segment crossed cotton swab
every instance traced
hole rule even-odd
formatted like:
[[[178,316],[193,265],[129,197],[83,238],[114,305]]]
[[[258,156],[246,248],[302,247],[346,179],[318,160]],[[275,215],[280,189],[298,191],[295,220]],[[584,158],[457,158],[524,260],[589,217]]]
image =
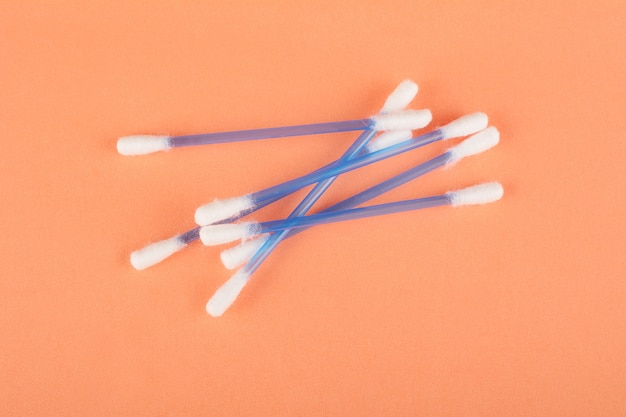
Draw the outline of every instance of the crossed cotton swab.
[[[131,254],[131,264],[137,269],[144,269],[163,260],[199,238],[207,245],[215,245],[241,239],[241,244],[222,253],[221,258],[226,267],[233,268],[247,261],[245,265],[220,287],[207,303],[206,311],[213,316],[221,316],[236,299],[252,275],[283,239],[294,235],[310,227],[330,223],[447,205],[454,206],[484,204],[499,200],[503,194],[502,186],[496,182],[483,184],[435,196],[358,208],[355,207],[385,192],[442,166],[454,164],[464,157],[480,153],[496,145],[500,136],[495,128],[486,128],[488,120],[484,112],[466,115],[435,130],[411,139],[411,130],[423,128],[430,123],[432,116],[429,110],[400,111],[412,101],[418,90],[417,84],[405,79],[389,97],[379,114],[365,119],[260,129],[182,136],[164,136],[144,135],[121,137],[117,143],[118,153],[125,155],[139,155],[180,147],[264,139],[276,137],[298,136],[361,130],[361,134],[340,158],[310,173],[274,186],[242,196],[213,201],[197,208],[194,218],[199,226],[173,237],[149,245]],[[365,166],[436,141],[476,134],[436,157],[313,215],[306,215],[308,211],[340,174]],[[262,222],[232,222],[311,184],[316,184],[286,219]],[[385,131],[376,140],[372,140],[378,131]]]
[[[448,205],[455,207],[466,205],[472,205],[485,204],[499,200],[503,194],[503,187],[498,182],[491,182],[470,187],[460,190],[448,192],[442,195],[419,199],[397,202],[362,208],[352,209],[295,218],[288,220],[281,225],[277,224],[273,226],[274,230],[288,230],[294,228],[302,228],[337,221],[354,219],[377,215],[387,214],[438,206]],[[224,284],[220,287],[207,303],[206,309],[209,314],[215,317],[221,316],[236,299],[249,280],[251,275],[245,266],[237,272]],[[269,225],[268,230],[273,228]]]
[[[397,115],[387,115],[401,110],[410,103],[417,92],[417,85],[409,80],[404,80],[387,99],[379,115],[364,119],[280,127],[194,135],[176,136],[142,135],[127,136],[119,138],[117,145],[118,152],[123,155],[141,155],[181,147],[276,138],[364,130],[382,131],[394,129],[394,123],[397,123]]]
[[[438,129],[384,149],[358,156],[343,163],[333,163],[301,177],[266,189],[255,193],[224,200],[217,200],[197,209],[195,217],[198,225],[205,225],[227,221],[232,221],[242,217],[284,197],[306,186],[399,154],[434,142],[468,135],[479,131],[487,127],[488,117],[483,113],[474,113],[462,117]],[[187,246],[190,243],[198,239],[199,228],[197,227],[174,237],[153,243],[131,254],[131,264],[138,270],[144,269],[158,263]],[[431,117],[430,112],[426,110],[422,112],[420,124],[427,124]]]
[[[199,228],[197,227],[176,236],[150,244],[141,249],[134,251],[131,255],[130,260],[133,267],[139,270],[145,269],[162,261],[185,247],[190,243],[198,239]],[[379,114],[388,114],[401,111],[411,102],[417,93],[419,87],[412,80],[403,80],[387,98]],[[390,131],[382,134],[379,138],[389,145],[405,140],[411,137],[410,130],[402,130],[398,131]],[[367,128],[356,141],[367,141],[376,133],[372,130]],[[281,196],[274,199],[266,201],[266,205],[281,198]],[[420,118],[422,119],[427,115],[430,121],[429,113],[426,115],[422,111]],[[423,120],[419,124],[426,122]],[[240,217],[247,213],[242,213]],[[239,217],[233,217],[234,220]]]
[[[335,218],[339,212],[346,211],[385,193],[405,183],[443,166],[448,166],[456,163],[466,157],[481,153],[497,145],[499,141],[499,133],[495,127],[489,127],[452,147],[442,154],[340,202],[335,204],[308,218],[312,218],[316,216],[325,215]],[[222,244],[242,239],[249,239],[261,234],[281,231],[289,229],[290,222],[296,222],[298,226],[284,237],[289,237],[299,232],[303,228],[310,226],[310,223],[299,223],[300,217],[290,217],[286,219],[260,223],[256,222],[246,222],[210,225],[202,227],[200,234],[200,238],[204,244],[210,246]],[[345,218],[338,216],[339,221]],[[244,244],[253,242],[246,240]]]

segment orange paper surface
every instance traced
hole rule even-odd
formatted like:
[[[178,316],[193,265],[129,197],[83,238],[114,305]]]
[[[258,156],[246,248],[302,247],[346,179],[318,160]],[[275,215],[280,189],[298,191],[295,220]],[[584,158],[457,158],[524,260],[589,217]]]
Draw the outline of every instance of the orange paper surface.
[[[626,51],[624,37],[626,10],[622,1],[541,2],[455,1],[180,2],[114,1],[62,2],[2,1],[0,7],[0,192],[0,415],[5,416],[364,416],[368,415],[507,416],[626,416],[626,181],[624,173],[626,118]],[[469,112],[485,111],[502,135],[498,148],[425,177],[374,200],[378,203],[431,195],[485,181],[500,180],[506,191],[501,202],[481,207],[442,208],[318,227],[287,241],[263,264],[232,308],[219,320],[205,314],[205,302],[230,275],[219,262],[220,249],[195,245],[146,271],[134,271],[127,260],[131,250],[193,227],[194,208],[215,198],[241,195],[304,174],[338,157],[358,135],[351,133],[210,146],[139,157],[123,157],[115,151],[116,137],[141,133],[178,135],[360,118],[376,113],[394,87],[407,77],[421,85],[412,108],[431,108],[435,127]],[[437,144],[341,177],[314,209],[322,208],[440,153],[450,144]],[[285,217],[305,193],[301,192],[259,213],[256,220]]]

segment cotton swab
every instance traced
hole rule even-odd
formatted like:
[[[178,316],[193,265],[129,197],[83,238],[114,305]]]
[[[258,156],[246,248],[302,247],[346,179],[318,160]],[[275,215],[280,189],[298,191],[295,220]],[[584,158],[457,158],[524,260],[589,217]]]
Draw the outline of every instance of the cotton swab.
[[[324,168],[334,168],[332,172],[327,172],[322,168],[299,179],[301,183],[293,185],[296,179],[261,191],[271,196],[259,201],[254,201],[249,195],[223,200],[217,200],[196,210],[196,219],[197,223],[212,224],[229,220],[234,220],[261,208],[293,192],[302,187],[349,170],[357,168],[439,140],[444,140],[467,135],[483,129],[487,124],[487,116],[483,113],[474,113],[460,118],[432,132],[417,137],[394,146],[355,158],[343,167],[330,164]],[[132,266],[139,270],[145,269],[158,263],[184,248],[199,237],[199,228],[196,227],[174,237],[150,244],[132,253],[130,259]],[[284,190],[280,188],[287,185]]]
[[[117,144],[117,151],[123,155],[141,155],[181,147],[276,138],[341,132],[370,129],[375,130],[386,130],[390,119],[381,116],[388,113],[398,112],[406,106],[401,104],[411,101],[417,92],[417,85],[409,80],[404,80],[387,99],[379,115],[364,119],[290,126],[204,134],[177,136],[151,135],[139,135],[127,136],[119,138]]]
[[[495,127],[490,127],[464,140],[459,144],[450,148],[444,153],[428,161],[410,169],[383,182],[334,205],[317,214],[329,215],[336,212],[353,208],[407,182],[443,166],[453,164],[468,156],[475,155],[483,152],[495,146],[499,141],[499,133]],[[261,223],[253,222],[245,222],[204,226],[200,232],[200,237],[204,245],[217,245],[241,239],[249,239],[259,234],[281,231],[287,229],[282,225],[289,224],[291,217],[285,220]],[[244,244],[253,244],[256,239],[244,241]],[[284,237],[296,234],[296,230]],[[278,224],[281,228],[275,228]],[[301,229],[307,225],[298,227]]]
[[[126,156],[147,154],[175,148],[213,144],[286,137],[343,132],[368,129],[377,130],[387,130],[390,117],[375,116],[370,118],[344,121],[281,127],[204,134],[177,136],[139,135],[128,136],[119,138],[117,144],[117,149],[119,153]]]
[[[486,114],[480,112],[464,116],[438,129],[412,139],[390,147],[356,157],[344,162],[336,161],[311,173],[287,182],[253,193],[238,197],[214,201],[197,208],[195,215],[196,223],[201,226],[215,223],[225,219],[238,217],[242,213],[260,209],[268,204],[266,200],[271,200],[279,196],[286,196],[306,186],[370,164],[434,142],[475,133],[487,127],[488,119]],[[423,126],[430,120],[430,112],[425,110],[421,116]]]
[[[359,208],[347,209],[296,217],[280,220],[255,223],[246,222],[242,223],[211,226],[206,226],[201,231],[200,235],[204,244],[207,239],[209,244],[219,244],[264,233],[273,233],[292,229],[296,230],[325,224],[366,218],[447,205],[459,206],[464,205],[478,205],[494,201],[500,198],[502,190],[494,185],[495,183],[487,183],[438,196],[395,202]],[[234,240],[233,235],[239,235]],[[203,235],[204,231],[211,232]]]
[[[398,117],[410,117],[412,110],[398,114],[382,114],[364,119],[280,127],[193,135],[177,136],[142,135],[127,136],[119,138],[117,144],[117,149],[119,153],[126,156],[147,154],[170,149],[183,147],[254,140],[332,133],[362,130],[372,130],[376,131],[395,130],[397,123],[403,123]]]
[[[474,186],[437,196],[367,207],[315,215],[293,218],[281,230],[297,227],[304,227],[327,221],[333,218],[343,217],[344,220],[362,218],[372,214],[388,214],[437,206],[448,205],[455,207],[466,205],[486,204],[501,199],[503,192],[502,186],[497,181]],[[221,316],[236,299],[250,278],[251,272],[244,266],[222,286],[216,292],[207,303],[206,309],[209,314],[215,317]]]
[[[196,227],[188,231],[168,239],[162,240],[148,245],[141,249],[132,252],[130,258],[131,265],[138,270],[143,270],[160,262],[184,248],[190,243],[198,239],[200,227]],[[418,88],[417,84],[410,80],[403,80],[387,98],[379,114],[383,115],[391,113],[396,113],[404,109],[413,99],[418,92]],[[372,130],[368,129],[357,140],[367,142],[373,135]],[[401,132],[403,132],[400,136],[396,135],[387,141],[398,140],[407,136],[406,130]],[[266,200],[267,204],[277,200],[282,197],[278,196],[273,199]],[[252,211],[244,211],[238,214],[242,216]],[[386,132],[388,134],[394,131]]]

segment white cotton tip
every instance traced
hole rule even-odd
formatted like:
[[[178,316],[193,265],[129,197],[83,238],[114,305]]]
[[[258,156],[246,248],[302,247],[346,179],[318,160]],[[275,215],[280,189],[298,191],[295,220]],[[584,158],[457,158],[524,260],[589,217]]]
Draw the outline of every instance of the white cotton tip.
[[[242,265],[251,259],[254,255],[265,243],[269,237],[269,235],[262,235],[261,237],[255,238],[244,242],[231,248],[221,251],[220,258],[223,264],[227,269],[232,270]]]
[[[207,313],[214,317],[220,317],[232,304],[236,299],[247,283],[250,276],[247,272],[240,270],[221,286],[206,304],[206,309]]]
[[[207,246],[213,246],[223,244],[253,236],[257,234],[258,227],[258,223],[254,222],[243,222],[239,223],[221,224],[203,226],[200,231],[200,238],[203,244]]]
[[[199,207],[195,213],[195,220],[198,225],[205,226],[237,215],[244,211],[253,208],[254,204],[252,198],[246,195],[238,197],[220,200],[217,199],[212,202]]]
[[[483,152],[495,146],[499,143],[499,139],[500,135],[498,130],[493,126],[471,136],[456,146],[449,148],[447,152],[450,156],[448,164],[453,164],[465,157],[475,155]]]
[[[491,182],[489,183],[485,183],[473,186],[464,189],[446,193],[450,200],[452,206],[455,207],[466,205],[479,205],[489,203],[500,200],[503,195],[503,188],[499,182]]]
[[[131,253],[130,262],[133,267],[138,270],[143,270],[160,262],[184,248],[187,245],[177,237],[168,239],[150,244],[143,248]]]
[[[412,130],[393,130],[382,133],[378,136],[367,145],[367,152],[374,152],[394,145],[402,142],[410,140],[413,136]]]
[[[432,115],[430,110],[408,110],[390,114],[379,115],[372,117],[374,124],[372,129],[379,131],[396,130],[411,130],[420,129],[428,125],[432,119]]]
[[[412,101],[415,97],[418,91],[418,85],[414,82],[408,79],[401,82],[396,88],[388,97],[384,104],[384,105],[380,112],[381,114],[397,112],[405,109]]]
[[[488,116],[484,113],[478,112],[467,115],[455,120],[439,129],[445,134],[443,139],[447,139],[466,136],[476,133],[486,128],[488,124]]]
[[[168,136],[140,135],[135,136],[128,136],[119,138],[117,142],[117,150],[120,154],[129,156],[132,155],[140,155],[152,153],[169,149],[170,147],[170,137]]]

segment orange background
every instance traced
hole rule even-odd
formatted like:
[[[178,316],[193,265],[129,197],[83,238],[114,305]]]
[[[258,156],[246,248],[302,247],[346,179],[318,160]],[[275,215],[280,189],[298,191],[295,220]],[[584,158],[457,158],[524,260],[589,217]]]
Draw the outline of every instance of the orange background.
[[[395,415],[479,416],[626,416],[626,217],[625,176],[626,88],[625,9],[623,1],[490,1],[144,2],[140,1],[64,2],[3,1],[0,7],[1,236],[0,249],[0,415],[6,416]],[[205,315],[204,302],[230,275],[219,262],[219,249],[194,246],[151,269],[135,272],[127,262],[130,251],[193,226],[194,207],[218,197],[241,195],[301,175],[339,156],[356,137],[356,133],[222,145],[130,158],[115,153],[116,137],[140,133],[185,134],[359,118],[376,113],[391,90],[405,77],[417,81],[421,90],[412,108],[431,108],[436,126],[469,112],[484,110],[503,135],[499,147],[398,189],[376,202],[430,195],[484,181],[500,180],[506,189],[503,201],[483,207],[443,208],[320,227],[283,243],[260,269],[235,305],[219,320]],[[437,144],[343,177],[317,207],[324,207],[440,152],[450,144]],[[294,196],[254,217],[266,220],[286,215],[298,200]]]

